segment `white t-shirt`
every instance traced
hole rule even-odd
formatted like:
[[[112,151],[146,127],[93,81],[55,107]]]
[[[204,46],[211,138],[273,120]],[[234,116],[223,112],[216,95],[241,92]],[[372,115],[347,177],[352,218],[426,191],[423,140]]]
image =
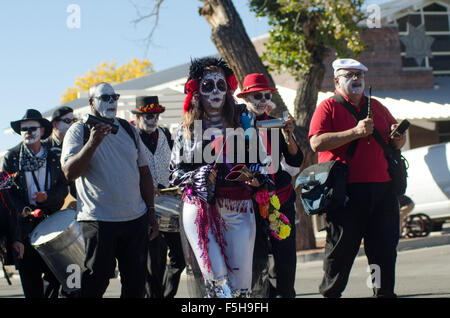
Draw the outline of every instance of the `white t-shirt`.
[[[97,221],[118,222],[133,220],[142,216],[147,210],[146,205],[141,195],[139,167],[148,166],[149,162],[145,152],[145,148],[137,131],[133,128],[138,148],[125,130],[115,118],[115,124],[119,125],[118,133],[106,136],[95,151],[87,169],[82,176],[76,179],[78,219],[80,221],[88,221],[93,220]],[[79,152],[83,146],[84,124],[78,121],[70,127],[64,138],[61,156],[61,164],[64,165],[69,158]]]

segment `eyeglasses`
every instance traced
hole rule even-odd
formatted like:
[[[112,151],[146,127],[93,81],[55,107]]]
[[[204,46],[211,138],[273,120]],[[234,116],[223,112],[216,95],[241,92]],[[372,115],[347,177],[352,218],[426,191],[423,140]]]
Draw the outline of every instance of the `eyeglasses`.
[[[73,123],[78,121],[77,120],[76,118],[71,119],[73,118],[67,118],[65,119],[60,119],[57,121],[61,121],[67,124],[71,124],[73,121]]]
[[[113,95],[103,94],[105,95],[97,96],[94,98],[100,99],[105,102],[110,102],[112,98],[113,101],[117,101],[119,99],[120,95],[121,94],[111,94]]]
[[[31,133],[36,131],[37,129],[41,128],[40,126],[38,127],[22,127],[21,126],[20,131],[25,132]]]
[[[270,93],[265,93],[265,94],[258,92],[257,92],[253,94],[254,99],[259,100],[263,98],[263,96],[265,100],[270,100],[272,96],[272,94]]]
[[[357,79],[364,78],[364,72],[355,72],[357,73],[352,72],[348,72],[344,74],[337,75],[337,77],[346,77],[344,78],[348,79],[356,77]]]
[[[215,83],[213,80],[209,79],[210,80],[204,80],[201,84],[201,91],[204,93],[209,93],[213,91],[216,86],[217,88],[217,89],[223,92],[226,92],[227,88],[226,82],[225,81],[221,79],[219,80]]]

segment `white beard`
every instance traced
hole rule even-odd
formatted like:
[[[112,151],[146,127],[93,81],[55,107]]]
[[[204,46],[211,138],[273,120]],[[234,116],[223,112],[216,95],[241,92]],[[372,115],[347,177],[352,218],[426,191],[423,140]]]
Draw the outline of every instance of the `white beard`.
[[[101,100],[96,99],[94,102],[94,106],[97,111],[102,117],[110,119],[116,118],[115,117],[117,113],[117,101],[113,102],[114,103],[105,102]]]
[[[363,79],[359,79],[360,86],[354,86],[355,83],[358,83],[352,79],[347,79],[343,77],[339,77],[339,84],[343,91],[343,93],[360,94],[362,94],[364,90],[365,86],[365,80]]]
[[[40,134],[40,128],[38,129],[30,134],[29,134],[26,132],[21,132],[21,135],[23,139],[23,143],[27,145],[33,144],[40,140],[41,135]]]
[[[113,103],[107,102],[105,102],[98,98],[94,98],[94,106],[96,110],[100,115],[101,116],[105,118],[111,119],[115,118],[115,117],[117,113],[117,101],[111,102]],[[115,94],[115,92],[113,88],[108,84],[102,84],[97,87],[96,88],[95,95],[93,96],[100,96],[105,94],[110,95]]]

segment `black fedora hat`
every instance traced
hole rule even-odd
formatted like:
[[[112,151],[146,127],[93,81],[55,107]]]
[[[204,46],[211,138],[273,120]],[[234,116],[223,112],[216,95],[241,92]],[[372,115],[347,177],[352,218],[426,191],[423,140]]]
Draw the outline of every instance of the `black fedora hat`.
[[[31,120],[39,122],[45,129],[44,135],[40,139],[45,139],[49,137],[52,131],[52,127],[51,123],[47,119],[43,118],[41,113],[37,110],[33,109],[27,109],[25,114],[21,120],[13,121],[10,123],[11,127],[16,133],[20,135],[21,134],[20,129],[21,123],[25,121],[31,121]]]
[[[58,108],[53,112],[51,120],[51,122],[55,122],[53,121],[57,120],[63,116],[69,113],[73,113],[73,109],[67,106],[63,106]]]
[[[134,114],[150,114],[161,113],[165,111],[165,107],[159,105],[159,101],[158,96],[137,96],[136,99],[136,108],[130,111]]]

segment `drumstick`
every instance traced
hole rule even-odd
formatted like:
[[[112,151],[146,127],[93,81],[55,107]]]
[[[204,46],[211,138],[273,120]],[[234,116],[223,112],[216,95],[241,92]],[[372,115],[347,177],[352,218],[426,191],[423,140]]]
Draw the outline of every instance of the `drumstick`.
[[[161,192],[176,191],[182,189],[179,187],[170,187],[172,188],[168,188],[160,189],[160,193]]]

